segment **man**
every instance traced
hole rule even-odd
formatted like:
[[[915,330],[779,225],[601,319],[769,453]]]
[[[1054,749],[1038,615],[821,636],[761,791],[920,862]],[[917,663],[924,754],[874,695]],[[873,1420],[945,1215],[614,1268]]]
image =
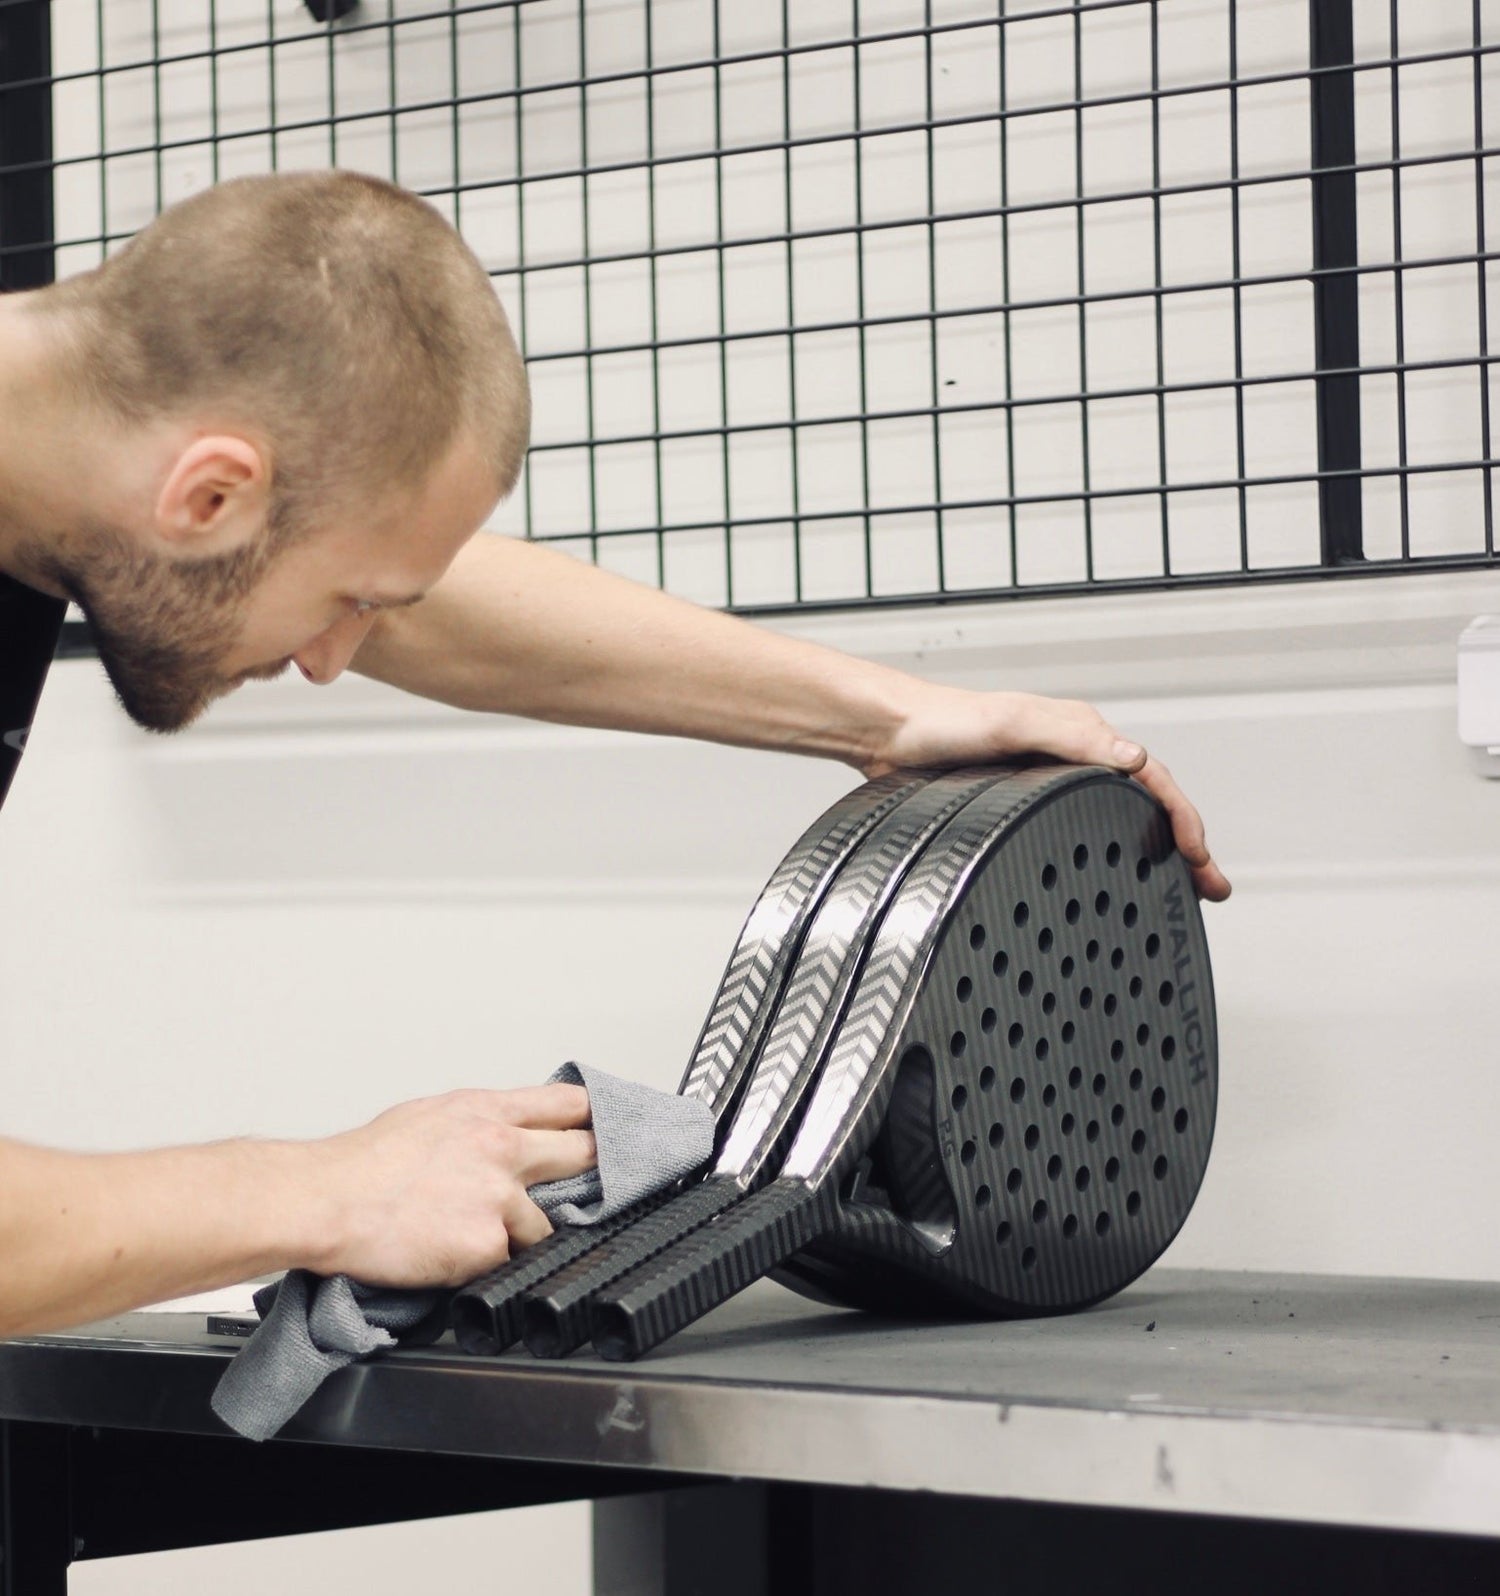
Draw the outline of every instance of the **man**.
[[[838,758],[863,773],[1039,754],[1130,771],[1166,804],[1202,896],[1222,900],[1230,887],[1207,853],[1200,819],[1165,770],[1084,704],[943,688],[705,611],[520,540],[474,535],[518,478],[530,428],[525,372],[487,275],[454,231],[422,200],[370,177],[326,172],[236,180],[173,207],[95,272],[0,302],[0,650],[10,675],[4,761],[19,756],[64,599],[83,607],[120,703],[142,727],[172,733],[246,680],[274,678],[294,662],[311,683],[330,683],[346,668],[462,708],[703,738]],[[549,1230],[526,1187],[587,1169],[594,1158],[583,1091],[552,1085],[524,1091],[466,1090],[405,1103],[345,1134],[310,1142],[238,1139],[202,1146],[89,1156],[0,1141],[0,1335],[62,1327],[165,1298],[295,1266],[396,1286],[460,1285]]]

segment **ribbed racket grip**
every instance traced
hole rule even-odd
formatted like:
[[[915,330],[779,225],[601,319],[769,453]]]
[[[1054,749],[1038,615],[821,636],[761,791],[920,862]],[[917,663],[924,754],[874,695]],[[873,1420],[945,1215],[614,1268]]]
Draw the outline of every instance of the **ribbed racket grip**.
[[[711,1180],[685,1190],[664,1205],[611,1236],[527,1293],[523,1307],[523,1335],[527,1348],[538,1357],[563,1357],[580,1347],[590,1336],[590,1304],[594,1295],[744,1198],[744,1191],[731,1179]]]
[[[463,1351],[476,1355],[495,1355],[507,1349],[520,1338],[523,1326],[523,1302],[525,1293],[644,1215],[649,1214],[669,1200],[668,1192],[647,1199],[593,1225],[558,1228],[514,1259],[463,1287],[454,1297],[450,1315],[456,1341]]]
[[[816,1190],[801,1182],[777,1181],[751,1195],[594,1298],[591,1320],[595,1348],[604,1358],[618,1362],[639,1357],[754,1282],[828,1229],[833,1222],[835,1197],[826,1187]]]

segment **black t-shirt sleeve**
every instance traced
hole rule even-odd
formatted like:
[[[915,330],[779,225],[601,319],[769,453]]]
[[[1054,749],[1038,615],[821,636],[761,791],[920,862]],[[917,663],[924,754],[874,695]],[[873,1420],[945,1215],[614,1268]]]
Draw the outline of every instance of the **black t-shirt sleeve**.
[[[56,648],[67,605],[0,574],[0,806],[4,800],[24,748],[44,681]]]

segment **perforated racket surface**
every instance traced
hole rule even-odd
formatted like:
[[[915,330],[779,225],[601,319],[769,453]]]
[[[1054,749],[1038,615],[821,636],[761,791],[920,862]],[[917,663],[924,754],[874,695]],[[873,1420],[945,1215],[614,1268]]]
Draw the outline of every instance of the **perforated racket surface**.
[[[1173,849],[1165,813],[1138,785],[1103,771],[1054,767],[1027,771],[968,805],[931,845],[886,914],[791,1151],[775,1181],[595,1299],[595,1343],[606,1357],[635,1357],[768,1270],[789,1265],[796,1281],[826,1297],[904,1313],[973,1310],[996,1314],[1058,1312],[1107,1297],[1149,1266],[1181,1226],[1200,1186],[1212,1138],[1217,1088],[1214,1012],[1207,948],[1188,869]]]

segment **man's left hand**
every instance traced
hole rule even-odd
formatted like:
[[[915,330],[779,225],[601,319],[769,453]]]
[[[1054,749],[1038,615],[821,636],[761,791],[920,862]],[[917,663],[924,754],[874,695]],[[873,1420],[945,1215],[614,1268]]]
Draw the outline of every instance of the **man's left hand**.
[[[1040,754],[1071,763],[1102,765],[1132,776],[1166,807],[1178,849],[1188,861],[1199,896],[1216,902],[1228,899],[1232,886],[1209,854],[1201,817],[1163,764],[1113,728],[1096,709],[1083,701],[1055,699],[1018,692],[977,693],[928,683],[895,734],[876,756],[861,763],[867,779],[900,768],[948,766],[971,762],[1006,761]]]

